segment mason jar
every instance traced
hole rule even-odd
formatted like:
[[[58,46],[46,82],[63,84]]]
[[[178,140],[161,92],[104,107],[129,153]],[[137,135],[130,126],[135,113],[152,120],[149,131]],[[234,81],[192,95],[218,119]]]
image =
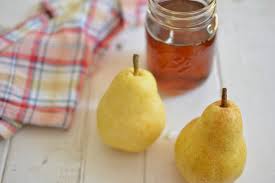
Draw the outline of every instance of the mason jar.
[[[169,95],[176,95],[196,87],[206,80],[209,75],[212,66],[215,48],[215,39],[218,25],[218,21],[216,11],[216,0],[149,0],[146,21],[147,57],[147,63],[149,70],[155,75],[160,91]]]

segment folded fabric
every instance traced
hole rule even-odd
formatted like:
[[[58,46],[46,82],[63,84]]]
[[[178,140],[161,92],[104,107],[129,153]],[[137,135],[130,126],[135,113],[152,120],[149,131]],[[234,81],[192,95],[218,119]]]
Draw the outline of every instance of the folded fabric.
[[[83,83],[84,78],[89,66],[93,60],[93,56],[99,48],[103,47],[118,30],[122,27],[123,23],[121,7],[117,1],[113,0],[66,0],[60,1],[52,0],[42,1],[42,7],[39,13],[24,22],[8,32],[0,35],[0,135],[4,138],[8,138],[14,134],[19,128],[26,124],[41,126],[68,128],[71,123],[73,115]]]
[[[134,27],[143,25],[147,8],[147,1],[149,0],[120,0],[121,6],[122,4],[123,15],[125,20],[126,26],[127,28],[127,25],[131,27]]]

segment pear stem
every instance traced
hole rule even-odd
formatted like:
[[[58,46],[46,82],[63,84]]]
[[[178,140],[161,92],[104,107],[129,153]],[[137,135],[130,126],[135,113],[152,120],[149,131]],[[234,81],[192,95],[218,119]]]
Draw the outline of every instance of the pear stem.
[[[224,108],[228,107],[227,98],[227,90],[228,89],[224,88],[222,90],[222,96],[221,103],[220,107],[224,107]]]
[[[135,54],[133,56],[133,61],[134,71],[134,75],[137,75],[138,74],[139,64],[139,55]]]

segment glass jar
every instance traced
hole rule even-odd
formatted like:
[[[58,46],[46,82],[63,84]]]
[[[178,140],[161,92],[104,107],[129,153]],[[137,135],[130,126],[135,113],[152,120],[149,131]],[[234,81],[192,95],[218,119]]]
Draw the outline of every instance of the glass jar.
[[[169,95],[175,95],[191,89],[197,86],[207,79],[211,70],[214,55],[215,45],[215,34],[216,36],[218,22],[216,12],[216,0],[149,0],[149,4],[146,19],[147,56],[147,65],[156,78],[161,91]]]

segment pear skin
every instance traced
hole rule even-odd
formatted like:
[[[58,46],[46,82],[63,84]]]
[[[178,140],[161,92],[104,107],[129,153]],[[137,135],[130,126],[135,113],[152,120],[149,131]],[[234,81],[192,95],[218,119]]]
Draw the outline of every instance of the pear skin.
[[[233,183],[242,173],[245,165],[246,157],[246,146],[243,134],[242,116],[239,107],[231,101],[227,101],[225,96],[224,96],[222,101],[218,101],[208,106],[200,117],[193,120],[183,129],[177,139],[175,146],[175,157],[177,168],[181,174],[188,183]]]
[[[129,68],[120,72],[114,79],[99,103],[97,111],[97,125],[99,134],[103,142],[104,143],[116,149],[129,152],[142,152],[147,148],[159,137],[165,126],[165,113],[164,106],[158,92],[156,81],[151,73],[143,69],[138,69],[137,56],[134,56],[134,68]]]

